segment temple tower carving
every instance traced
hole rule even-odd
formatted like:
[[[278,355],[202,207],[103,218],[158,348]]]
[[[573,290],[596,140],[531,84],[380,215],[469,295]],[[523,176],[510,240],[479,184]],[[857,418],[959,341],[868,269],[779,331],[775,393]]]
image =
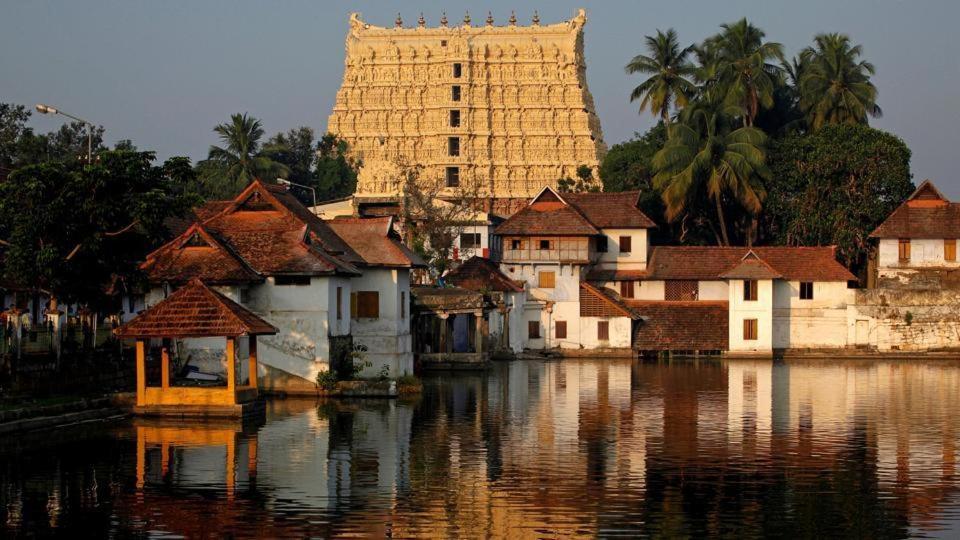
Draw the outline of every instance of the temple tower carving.
[[[579,165],[591,167],[596,183],[599,163],[606,151],[592,97],[587,87],[583,49],[584,9],[573,18],[557,24],[540,25],[538,16],[530,26],[516,25],[514,16],[506,26],[496,26],[490,14],[485,22],[472,26],[468,15],[460,25],[427,27],[421,15],[416,27],[404,27],[399,15],[393,28],[370,25],[352,13],[347,37],[344,76],[327,128],[349,143],[352,156],[362,164],[356,194],[371,196],[393,196],[402,189],[398,173],[405,165],[420,166],[420,178],[427,182],[442,182],[453,193],[458,186],[475,187],[482,196],[531,198],[545,185],[555,187],[559,178],[575,178]]]

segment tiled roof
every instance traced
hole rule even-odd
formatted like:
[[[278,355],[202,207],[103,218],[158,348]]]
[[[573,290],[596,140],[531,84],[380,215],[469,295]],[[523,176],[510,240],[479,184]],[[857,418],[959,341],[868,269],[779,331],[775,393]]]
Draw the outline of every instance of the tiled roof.
[[[210,283],[228,283],[259,280],[268,275],[317,275],[336,274],[355,275],[359,273],[353,263],[363,263],[363,258],[357,253],[325,223],[311,213],[284,188],[254,181],[232,201],[219,201],[203,207],[196,212],[198,218],[203,218],[202,230],[206,233],[208,243],[217,248],[204,252],[185,243],[188,232],[149,255],[144,267],[151,282],[183,282],[198,277]]]
[[[641,315],[638,311],[632,308],[614,291],[608,288],[595,286],[585,282],[580,282],[580,316],[623,316],[638,319]]]
[[[953,203],[947,200],[928,179],[879,226],[869,236],[876,238],[900,238],[925,239],[956,238],[960,237],[960,203]]]
[[[798,281],[847,281],[857,279],[835,259],[834,247],[752,247],[682,246],[660,246],[652,249],[645,279],[660,280],[707,280],[722,279],[721,275],[737,266],[750,249],[765,263],[784,279]]]
[[[642,301],[628,300],[627,303],[642,314],[642,319],[635,327],[633,345],[634,350],[663,351],[709,351],[729,349],[729,319],[727,302],[707,301],[672,302],[668,301]]]
[[[718,276],[724,279],[747,279],[751,280],[766,279],[777,279],[782,277],[782,275],[761,259],[752,250],[747,252],[738,264]]]
[[[152,252],[140,267],[154,283],[183,283],[197,277],[210,284],[238,284],[258,282],[264,279],[231,250],[196,222],[174,240]]]
[[[161,302],[143,312],[117,330],[117,335],[126,338],[162,338],[213,337],[217,336],[232,337],[251,335],[276,334],[276,328],[245,308],[216,291],[210,288],[198,279],[193,279]]]
[[[587,281],[596,282],[631,281],[646,279],[648,275],[647,271],[643,270],[631,270],[613,269],[593,268],[587,274],[585,278]]]
[[[190,210],[183,216],[175,216],[167,218],[164,222],[168,230],[170,238],[174,238],[184,233],[190,226],[196,222],[202,222],[223,210],[232,201],[224,201],[217,200],[213,201],[207,201],[202,205]]]
[[[444,279],[449,283],[461,288],[478,291],[520,292],[524,288],[518,285],[501,271],[497,264],[485,258],[474,256],[447,274]]]
[[[406,268],[427,266],[420,256],[402,244],[395,236],[392,223],[393,219],[389,217],[373,218],[357,218],[341,217],[326,222],[339,237],[346,241],[353,250],[361,256],[365,265],[370,266],[402,267]]]
[[[574,206],[597,228],[655,228],[656,224],[637,207],[640,191],[629,191],[627,192],[593,193],[562,193],[561,197],[570,204]]]
[[[515,213],[496,229],[497,235],[519,235],[534,236],[547,235],[570,236],[585,236],[598,235],[601,228],[650,228],[656,225],[636,207],[638,192],[613,193],[558,193],[549,188],[544,188],[528,205]]]

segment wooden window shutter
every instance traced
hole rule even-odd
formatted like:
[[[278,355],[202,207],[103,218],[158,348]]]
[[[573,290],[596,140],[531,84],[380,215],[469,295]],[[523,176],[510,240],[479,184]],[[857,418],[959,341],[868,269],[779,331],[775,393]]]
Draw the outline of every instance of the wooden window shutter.
[[[336,316],[337,320],[342,320],[342,287],[336,287]]]
[[[605,341],[609,340],[609,321],[598,321],[598,327],[597,325],[598,333],[598,340]]]
[[[379,293],[376,291],[360,291],[357,293],[357,318],[379,318]]]
[[[743,319],[743,340],[758,340],[758,319]]]
[[[538,286],[541,288],[555,288],[555,273],[552,271],[541,271],[538,275]]]
[[[567,321],[555,321],[555,337],[559,339],[563,339],[567,338]]]
[[[536,339],[540,338],[540,325],[539,321],[528,321],[528,338],[532,339]]]
[[[620,283],[620,293],[621,297],[629,299],[634,298],[634,281],[624,281]]]
[[[350,297],[350,312],[351,318],[357,318],[358,314],[358,292],[351,292]]]
[[[910,239],[899,239],[898,246],[898,253],[900,261],[909,261],[911,257],[911,248]]]
[[[406,292],[401,290],[400,305],[400,311],[401,319],[406,319]]]
[[[755,280],[743,280],[743,301],[757,301],[758,297],[758,282]]]
[[[619,251],[622,253],[631,253],[632,249],[632,236],[619,236]]]
[[[956,261],[956,239],[944,239],[944,260],[952,262]]]

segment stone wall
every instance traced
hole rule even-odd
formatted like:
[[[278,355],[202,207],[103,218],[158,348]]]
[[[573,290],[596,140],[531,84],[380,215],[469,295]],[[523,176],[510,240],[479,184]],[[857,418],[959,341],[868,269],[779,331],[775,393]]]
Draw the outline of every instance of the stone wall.
[[[856,293],[856,303],[849,308],[851,312],[848,318],[850,343],[860,346],[874,347],[880,350],[907,350],[918,351],[951,349],[960,348],[960,289],[891,289],[859,289]]]

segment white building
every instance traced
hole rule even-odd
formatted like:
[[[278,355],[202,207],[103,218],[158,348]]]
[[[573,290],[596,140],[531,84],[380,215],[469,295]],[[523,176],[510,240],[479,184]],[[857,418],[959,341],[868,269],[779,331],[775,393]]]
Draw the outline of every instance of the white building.
[[[393,377],[413,372],[408,318],[410,269],[423,263],[401,244],[392,231],[389,217],[377,220],[346,220],[334,224],[317,218],[285,189],[255,181],[231,202],[211,216],[190,226],[183,234],[149,255],[143,267],[152,286],[145,303],[152,306],[177,286],[196,276],[264,318],[281,330],[276,336],[260,340],[260,363],[264,368],[262,387],[289,391],[314,391],[317,374],[328,368],[352,341],[368,346],[367,358],[372,364],[363,375],[376,375],[385,367]],[[209,370],[219,371],[224,358],[221,346],[188,339],[183,345],[181,356]]]

